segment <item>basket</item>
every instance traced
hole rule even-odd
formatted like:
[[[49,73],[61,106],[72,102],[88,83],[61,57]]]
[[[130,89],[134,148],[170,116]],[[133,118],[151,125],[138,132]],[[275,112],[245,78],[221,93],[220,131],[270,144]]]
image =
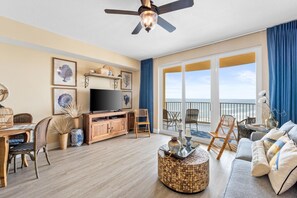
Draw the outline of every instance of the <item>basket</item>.
[[[0,108],[0,129],[4,129],[13,127],[13,112],[11,108],[10,108],[2,107],[4,108]]]

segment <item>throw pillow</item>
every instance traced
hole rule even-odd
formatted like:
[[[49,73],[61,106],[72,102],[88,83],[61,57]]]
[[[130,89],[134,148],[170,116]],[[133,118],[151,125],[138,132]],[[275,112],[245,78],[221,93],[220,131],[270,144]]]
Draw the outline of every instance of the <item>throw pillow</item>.
[[[290,121],[287,122],[282,125],[279,130],[280,130],[288,132],[295,126],[297,126],[297,125],[290,120]]]
[[[281,137],[269,148],[269,149],[266,154],[267,158],[267,159],[270,163],[271,160],[278,151],[290,140],[288,136],[289,135],[285,135]]]
[[[270,170],[270,167],[266,158],[265,151],[263,143],[264,142],[259,140],[252,143],[252,157],[251,170],[252,176],[258,177],[261,176],[268,174]]]
[[[265,152],[267,152],[272,145],[282,136],[285,134],[285,131],[283,131],[273,128],[275,129],[271,129],[261,140],[263,141],[265,149]]]
[[[295,142],[296,145],[297,143],[297,125],[293,127],[288,133],[289,138]]]
[[[277,195],[279,195],[285,192],[286,191],[296,183],[297,179],[297,148],[293,141],[291,140],[284,145],[278,153],[274,156],[270,162],[271,169],[269,174],[268,174],[272,187]]]

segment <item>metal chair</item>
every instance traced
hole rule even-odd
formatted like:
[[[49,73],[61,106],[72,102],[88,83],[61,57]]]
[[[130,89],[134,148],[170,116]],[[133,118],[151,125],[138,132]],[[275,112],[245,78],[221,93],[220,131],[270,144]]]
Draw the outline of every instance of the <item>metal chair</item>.
[[[232,148],[229,142],[231,139],[238,141],[238,139],[234,131],[235,119],[233,116],[229,115],[222,115],[222,116],[218,125],[215,131],[216,132],[209,132],[209,133],[212,137],[212,138],[209,145],[207,150],[208,150],[209,152],[212,147],[212,146],[219,147],[213,144],[216,138],[224,140],[220,150],[217,157],[217,160],[219,160],[227,144],[228,144],[229,147],[231,151],[232,149]]]
[[[173,121],[172,117],[169,112],[170,111],[168,111],[165,109],[163,109],[163,124],[166,124],[167,130],[169,126],[173,125]]]
[[[39,122],[36,126],[34,130],[34,140],[33,142],[23,143],[11,148],[9,151],[8,166],[8,170],[11,163],[11,160],[17,156],[18,154],[24,155],[26,154],[30,156],[31,160],[34,161],[36,177],[39,178],[38,167],[37,161],[38,159],[38,155],[40,150],[43,149],[44,152],[48,163],[50,166],[50,162],[48,157],[47,142],[47,137],[48,127],[50,122],[52,118],[51,117],[47,117]],[[22,160],[22,165],[23,167],[24,160]]]
[[[146,126],[143,128],[143,132],[148,132],[149,138],[150,136],[150,124],[148,110],[146,109],[138,109],[134,111],[135,117],[134,127],[134,131],[137,139],[138,137],[138,133],[140,130],[140,126]]]
[[[198,132],[198,122],[199,110],[197,109],[187,109],[186,112],[185,122],[186,126],[188,124],[190,124],[190,130],[191,128],[191,124],[196,124],[196,129]]]
[[[256,123],[256,118],[252,117],[247,117],[247,118],[239,122],[237,122],[238,136],[238,140],[240,140],[242,138],[250,138],[251,134],[253,131],[249,129],[246,128],[246,124],[252,124]]]

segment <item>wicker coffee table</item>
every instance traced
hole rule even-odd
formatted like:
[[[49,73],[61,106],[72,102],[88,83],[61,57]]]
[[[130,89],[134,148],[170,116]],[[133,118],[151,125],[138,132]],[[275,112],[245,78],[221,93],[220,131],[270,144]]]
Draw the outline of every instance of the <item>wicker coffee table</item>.
[[[198,148],[189,156],[183,160],[177,159],[173,157],[166,156],[162,150],[158,150],[158,174],[160,181],[168,187],[176,191],[184,193],[196,193],[204,190],[208,186],[209,182],[209,156],[207,152],[202,149]]]

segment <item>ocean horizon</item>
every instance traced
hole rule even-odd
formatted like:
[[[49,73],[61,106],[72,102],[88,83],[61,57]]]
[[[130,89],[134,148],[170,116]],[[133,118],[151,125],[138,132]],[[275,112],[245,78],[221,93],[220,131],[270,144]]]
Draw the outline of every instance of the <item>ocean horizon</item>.
[[[256,103],[256,100],[254,99],[220,99],[220,102],[225,103]],[[186,99],[186,102],[209,102],[212,100],[208,99]],[[175,98],[166,98],[165,101],[168,102],[181,102],[181,99]]]

